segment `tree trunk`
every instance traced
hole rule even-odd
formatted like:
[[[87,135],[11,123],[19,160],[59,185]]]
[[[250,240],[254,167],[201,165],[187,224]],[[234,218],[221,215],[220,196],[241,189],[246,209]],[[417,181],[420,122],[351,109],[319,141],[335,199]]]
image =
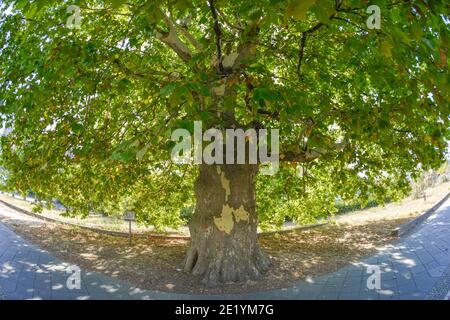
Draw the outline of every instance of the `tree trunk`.
[[[208,165],[202,164],[200,168],[200,172],[195,185],[195,191],[197,200],[195,213],[190,224],[191,244],[185,262],[185,271],[202,277],[202,283],[213,285],[218,283],[256,279],[269,267],[270,261],[267,255],[260,249],[257,238],[257,217],[255,205],[255,178],[259,166],[250,164],[238,165]]]

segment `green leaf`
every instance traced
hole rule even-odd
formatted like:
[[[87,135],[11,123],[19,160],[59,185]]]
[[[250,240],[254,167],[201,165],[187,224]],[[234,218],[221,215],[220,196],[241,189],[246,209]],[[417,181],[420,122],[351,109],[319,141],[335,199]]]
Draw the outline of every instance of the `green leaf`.
[[[423,36],[422,24],[421,26],[421,24],[417,22],[418,23],[412,23],[410,27],[410,31],[412,35],[413,35],[416,40],[421,40]]]
[[[388,58],[392,57],[392,53],[391,51],[393,47],[393,46],[390,41],[386,40],[385,40],[381,42],[381,46],[380,48],[382,55]]]
[[[136,157],[138,160],[142,160],[142,159],[149,149],[151,145],[149,144],[145,145],[144,147],[137,151],[136,156]]]
[[[316,1],[317,0],[297,0],[292,3],[288,5],[286,14],[288,15],[286,16],[291,16],[298,20],[304,20],[306,19],[306,15],[308,11]]]
[[[160,95],[165,98],[169,96],[175,89],[177,86],[177,84],[172,82],[163,87],[160,91]]]
[[[447,69],[450,43],[447,23],[448,9],[444,1],[415,1],[413,10],[408,4],[389,6],[397,0],[343,0],[340,8],[350,8],[353,12],[339,12],[339,16],[351,20],[329,23],[328,18],[334,13],[333,0],[271,0],[254,3],[250,1],[216,1],[222,33],[223,56],[238,51],[244,55],[239,67],[223,74],[211,60],[218,55],[207,1],[172,0],[168,1],[94,1],[102,10],[95,10],[95,18],[84,17],[81,29],[74,34],[64,27],[66,2],[9,0],[15,6],[12,12],[0,12],[0,119],[10,129],[0,142],[0,178],[9,189],[32,190],[50,199],[59,199],[76,213],[87,213],[93,210],[114,214],[122,210],[126,202],[134,206],[141,222],[159,228],[180,224],[180,209],[195,204],[193,185],[200,168],[187,165],[181,170],[170,162],[172,128],[186,127],[191,133],[195,119],[215,126],[280,129],[280,154],[327,150],[315,160],[304,164],[304,177],[297,177],[296,165],[283,160],[276,176],[257,175],[256,204],[261,223],[266,227],[282,226],[285,220],[308,222],[335,210],[336,198],[351,205],[399,194],[411,185],[406,177],[414,177],[419,164],[424,168],[436,167],[444,157],[450,119]],[[155,33],[170,31],[162,19],[162,12],[167,13],[180,28],[184,28],[204,46],[199,50],[180,32],[183,48],[175,37],[158,40]],[[382,30],[365,33],[354,25],[365,26],[366,9],[369,4],[380,4],[383,18]],[[329,26],[309,35],[299,64],[301,32],[317,24],[318,19]],[[224,97],[213,96],[211,89],[227,82]],[[128,73],[115,63],[116,58],[130,69]],[[192,54],[190,59],[180,55],[187,47]],[[77,0],[73,3],[83,8],[85,1]],[[126,46],[120,45],[124,39],[130,39]],[[336,148],[342,140],[345,149]],[[25,16],[34,21],[22,22]]]
[[[37,11],[38,7],[36,2],[32,2],[34,3],[28,3],[25,7],[25,16],[28,20],[29,19],[33,18]]]
[[[334,2],[330,1],[320,1],[314,5],[311,10],[316,16],[319,21],[325,24],[329,24],[330,20],[330,16],[334,13],[335,13],[335,6]]]
[[[114,160],[125,163],[129,162],[133,159],[134,153],[128,150],[124,151],[114,151],[110,157],[111,160]]]
[[[432,50],[434,51],[435,49],[435,47],[433,43],[430,39],[426,38],[424,38],[422,39],[425,44]]]
[[[24,8],[29,2],[28,0],[19,0],[14,3],[15,8],[19,10]]]
[[[116,9],[117,8],[126,3],[126,0],[107,0],[106,2],[112,6],[112,8]]]

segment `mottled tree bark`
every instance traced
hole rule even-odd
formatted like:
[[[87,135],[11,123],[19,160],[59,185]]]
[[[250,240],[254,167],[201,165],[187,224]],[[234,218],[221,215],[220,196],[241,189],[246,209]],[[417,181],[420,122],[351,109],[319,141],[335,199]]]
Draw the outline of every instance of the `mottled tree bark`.
[[[195,213],[190,224],[191,240],[191,245],[185,261],[185,271],[202,277],[203,283],[213,285],[218,283],[256,279],[269,267],[270,261],[267,255],[260,249],[257,238],[257,215],[255,205],[255,179],[259,166],[250,164],[238,165],[208,165],[202,164],[200,168],[200,172],[195,185],[195,190],[197,201]]]

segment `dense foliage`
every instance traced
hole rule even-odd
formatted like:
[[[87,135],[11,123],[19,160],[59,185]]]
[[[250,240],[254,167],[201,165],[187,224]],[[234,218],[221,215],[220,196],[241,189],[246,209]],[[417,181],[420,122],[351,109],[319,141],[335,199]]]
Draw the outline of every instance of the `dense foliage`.
[[[373,196],[383,199],[388,195],[394,198],[409,190],[409,180],[419,168],[440,167],[449,134],[449,79],[448,74],[449,18],[447,1],[414,0],[408,1],[316,0],[206,1],[169,0],[161,1],[73,1],[69,3],[55,0],[15,1],[5,0],[1,6],[0,29],[0,113],[8,134],[1,138],[1,165],[8,170],[7,187],[24,192],[32,190],[44,198],[57,198],[77,214],[85,214],[93,209],[111,212],[131,208],[137,211],[139,221],[162,227],[181,224],[180,210],[194,204],[192,185],[198,169],[192,165],[175,165],[170,160],[172,129],[183,127],[191,129],[194,119],[219,127],[227,125],[216,117],[219,111],[232,110],[238,125],[245,128],[280,128],[282,168],[277,175],[258,177],[257,200],[262,227],[279,226],[286,217],[303,222],[334,212],[336,199],[359,199],[363,203]],[[366,24],[369,3],[381,7],[381,29],[369,29]],[[71,3],[79,6],[82,19],[80,29],[66,28],[66,21],[72,13],[65,11]],[[216,111],[211,106],[212,93],[224,87],[233,89]]]

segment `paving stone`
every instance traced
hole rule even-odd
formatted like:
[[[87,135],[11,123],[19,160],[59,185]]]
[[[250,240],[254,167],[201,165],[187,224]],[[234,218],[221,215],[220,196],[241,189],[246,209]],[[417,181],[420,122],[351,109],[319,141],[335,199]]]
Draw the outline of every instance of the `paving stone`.
[[[53,299],[52,292],[51,290],[36,290],[33,295],[33,300],[51,300]]]
[[[425,296],[426,295],[422,292],[409,292],[411,293],[407,293],[399,295],[399,299],[402,300],[423,300]]]
[[[446,268],[447,267],[441,266],[439,266],[434,268],[428,269],[429,274],[433,277],[441,277],[443,274]]]
[[[64,292],[58,292],[52,291],[52,299],[55,300],[88,300],[92,298],[92,296],[87,293]]]
[[[0,285],[2,288],[3,293],[6,294],[15,292],[15,291],[17,287],[17,282],[2,278],[0,278]]]
[[[374,291],[369,291],[371,292],[365,292],[367,293],[360,292],[359,298],[362,300],[379,300],[380,297],[379,296],[378,292]]]
[[[299,292],[296,296],[295,294],[294,299],[303,300],[316,300],[317,296],[319,295],[319,291],[314,291],[310,292]]]
[[[7,299],[13,299],[10,297],[20,297],[21,300],[30,299],[32,298],[34,293],[35,293],[35,289],[34,288],[29,286],[30,285],[23,285],[20,283],[18,283],[16,287],[14,292],[11,292],[7,294]]]
[[[438,257],[436,257],[436,262],[441,266],[446,266],[450,265],[450,255],[446,254],[448,255],[442,255]]]
[[[346,278],[344,277],[330,277],[325,284],[325,286],[333,286],[338,288],[339,289],[341,288],[346,280]]]
[[[350,287],[356,287],[361,288],[361,287],[363,283],[364,282],[362,277],[348,277],[350,278],[346,278],[342,286],[342,289]]]
[[[437,279],[429,277],[431,278],[421,278],[415,279],[415,282],[417,286],[418,290],[419,290],[422,292],[428,293],[434,286],[436,282],[437,281],[434,281]]]
[[[51,290],[52,288],[52,279],[51,274],[45,273],[36,273],[35,276],[34,286],[36,290],[43,291]]]
[[[348,270],[347,275],[347,279],[350,278],[356,277],[361,278],[362,275],[364,270],[363,268],[352,268]]]
[[[389,290],[379,290],[378,293],[378,300],[400,300],[400,298],[398,294],[393,293]]]
[[[397,294],[398,292],[398,287],[396,279],[391,279],[393,280],[382,280],[381,283],[381,290],[383,290],[387,293],[386,294],[392,293],[390,294]]]
[[[317,300],[337,300],[339,296],[340,292],[338,291],[322,291],[324,292],[320,292],[316,297]]]
[[[306,283],[302,283],[298,285],[299,293],[303,292],[310,293],[317,293],[321,291],[324,286],[323,284],[314,284]]]
[[[360,299],[359,292],[354,293],[344,292],[341,291],[338,297],[338,300],[358,300]]]
[[[21,272],[17,279],[17,282],[22,285],[33,286],[34,286],[35,276],[34,272]]]
[[[206,296],[202,295],[192,295],[143,290],[114,278],[98,273],[81,271],[81,290],[68,290],[66,282],[69,275],[65,271],[69,265],[24,240],[16,235],[0,222],[0,299],[52,299],[71,300],[94,299],[108,300],[129,299],[254,299],[328,299],[351,300],[357,299],[370,300],[420,300],[426,298],[442,297],[443,293],[450,291],[450,234],[448,230],[450,226],[450,201],[449,199],[433,217],[420,226],[414,233],[387,246],[377,254],[354,265],[348,266],[330,274],[297,282],[293,287],[262,292],[243,294]],[[369,265],[381,267],[381,290],[369,290],[366,285],[368,277],[372,275],[366,272]]]
[[[410,269],[410,271],[414,276],[419,275],[422,273],[427,273],[427,271],[425,267],[421,264],[419,265],[418,265]]]
[[[398,293],[401,294],[410,292],[414,292],[418,290],[417,286],[414,280],[409,280],[411,281],[407,281],[399,282],[398,285]]]

